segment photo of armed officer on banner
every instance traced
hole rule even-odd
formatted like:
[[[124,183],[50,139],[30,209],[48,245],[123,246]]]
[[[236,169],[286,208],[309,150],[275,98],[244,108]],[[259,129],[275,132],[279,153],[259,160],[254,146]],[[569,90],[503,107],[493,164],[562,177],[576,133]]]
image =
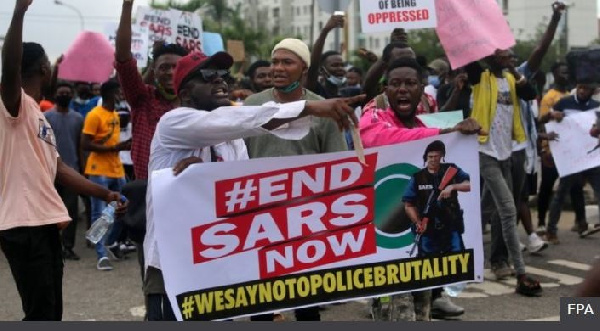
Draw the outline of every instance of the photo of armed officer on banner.
[[[462,237],[464,226],[463,211],[460,206],[458,198],[458,192],[470,192],[471,188],[469,175],[453,163],[444,163],[446,154],[445,144],[441,140],[436,140],[427,146],[423,156],[426,166],[412,176],[411,180],[404,194],[403,199],[406,214],[412,222],[412,230],[415,235],[415,242],[410,255],[414,255],[416,248],[418,251],[417,256],[426,256],[434,254],[442,254],[463,251],[465,248]]]

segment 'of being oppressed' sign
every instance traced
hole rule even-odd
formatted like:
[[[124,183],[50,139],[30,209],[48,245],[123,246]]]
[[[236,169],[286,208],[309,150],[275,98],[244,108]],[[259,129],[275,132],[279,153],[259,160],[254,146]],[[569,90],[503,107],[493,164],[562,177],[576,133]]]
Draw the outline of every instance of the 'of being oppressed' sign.
[[[396,28],[412,29],[431,28],[436,28],[437,22],[434,0],[361,0],[360,5],[362,28],[363,33],[389,32]]]

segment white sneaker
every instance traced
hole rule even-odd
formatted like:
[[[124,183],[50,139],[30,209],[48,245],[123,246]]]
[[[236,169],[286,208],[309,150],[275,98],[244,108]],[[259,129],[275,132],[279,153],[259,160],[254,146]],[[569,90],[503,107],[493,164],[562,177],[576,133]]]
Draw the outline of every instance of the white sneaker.
[[[107,257],[103,257],[97,261],[97,269],[100,270],[106,271],[113,270],[113,268],[108,258]]]
[[[532,233],[528,238],[527,250],[531,253],[536,253],[541,251],[547,248],[548,247],[548,243],[542,240],[536,233]]]
[[[519,242],[519,247],[521,252],[525,252],[527,250],[527,246],[521,242]]]

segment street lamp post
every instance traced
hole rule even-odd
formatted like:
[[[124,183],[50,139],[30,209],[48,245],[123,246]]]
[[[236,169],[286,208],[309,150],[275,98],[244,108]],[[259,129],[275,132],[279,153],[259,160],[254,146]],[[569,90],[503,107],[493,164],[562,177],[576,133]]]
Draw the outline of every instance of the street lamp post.
[[[84,31],[85,29],[84,23],[84,19],[82,14],[80,10],[74,6],[69,4],[67,4],[60,0],[56,0],[53,2],[57,5],[64,6],[71,9],[76,12],[79,17],[80,21],[81,31]]]

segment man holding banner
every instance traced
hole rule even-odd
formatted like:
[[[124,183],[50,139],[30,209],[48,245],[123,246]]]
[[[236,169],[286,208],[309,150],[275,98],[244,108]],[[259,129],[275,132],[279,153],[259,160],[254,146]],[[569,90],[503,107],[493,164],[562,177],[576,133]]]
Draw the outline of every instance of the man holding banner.
[[[341,129],[350,126],[350,120],[357,121],[349,104],[361,101],[362,97],[321,101],[301,101],[284,104],[269,103],[262,106],[250,107],[230,107],[228,96],[228,87],[224,80],[228,77],[233,60],[229,54],[220,52],[208,58],[203,53],[195,52],[178,61],[173,80],[173,85],[178,94],[182,107],[169,112],[160,120],[153,140],[149,168],[151,172],[175,166],[180,160],[195,156],[206,162],[222,162],[249,159],[243,137],[271,133],[285,139],[297,140],[302,138],[309,132],[311,120],[309,116],[333,118]],[[162,278],[161,266],[155,232],[153,202],[150,194],[147,203],[147,232],[144,240],[145,270],[152,271]],[[166,316],[173,316],[169,299],[165,293],[162,303]],[[152,178],[148,185],[151,192]]]
[[[584,178],[588,180],[594,190],[597,200],[600,195],[600,168],[592,168],[579,173],[569,175],[561,178],[559,183],[559,187],[550,204],[548,225],[547,232],[547,240],[552,243],[558,244],[559,240],[557,236],[557,225],[559,221],[562,208],[566,196],[574,185],[582,185]],[[592,99],[592,97],[596,88],[595,84],[583,84],[581,83],[577,85],[576,94],[562,99],[554,106],[550,116],[560,122],[564,117],[581,112],[591,111],[600,107],[600,103]],[[590,230],[586,219],[582,219],[576,218],[578,235],[582,238],[596,232],[600,231],[599,227]]]
[[[272,71],[274,78],[274,87],[252,96],[246,100],[246,105],[260,105],[270,102],[276,102],[284,104],[301,101],[324,100],[320,96],[303,87],[301,82],[314,63],[307,45],[299,39],[288,38],[276,45],[272,52]],[[302,140],[285,140],[272,135],[263,135],[246,139],[249,155],[253,159],[257,158],[320,154],[347,151],[347,146],[343,135],[335,129],[335,122],[327,118],[315,118],[308,134]],[[316,321],[320,320],[319,306],[294,310],[297,321]],[[250,317],[254,321],[273,321],[273,314],[264,314]]]
[[[415,116],[424,91],[422,78],[424,69],[412,58],[402,58],[392,63],[387,70],[384,80],[385,92],[378,96],[365,107],[365,111],[360,122],[360,133],[365,147],[373,147],[389,145],[426,138],[458,131],[464,134],[472,134],[480,132],[480,126],[472,119],[468,119],[449,129],[428,128]],[[464,309],[454,304],[447,298],[442,296],[441,289],[434,290],[432,306],[443,317],[458,316],[464,313]],[[422,301],[429,300],[429,295],[420,298],[418,294],[415,298],[415,311],[417,320],[429,320],[429,302],[425,306]]]

